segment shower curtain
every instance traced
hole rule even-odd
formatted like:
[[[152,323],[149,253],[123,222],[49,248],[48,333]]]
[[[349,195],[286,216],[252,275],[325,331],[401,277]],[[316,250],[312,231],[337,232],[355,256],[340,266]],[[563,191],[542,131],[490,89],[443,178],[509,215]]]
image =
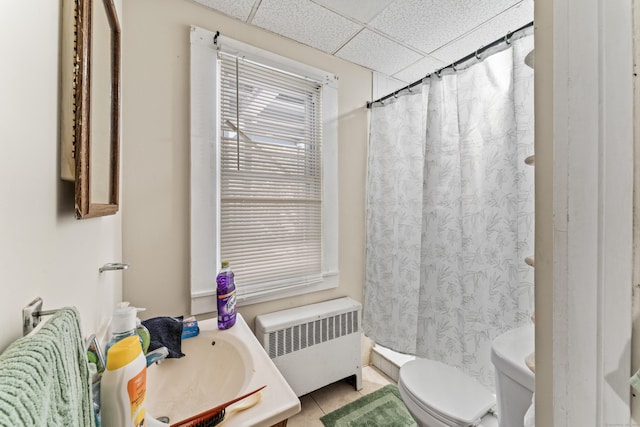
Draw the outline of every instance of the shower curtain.
[[[440,361],[459,368],[490,388],[494,388],[493,366],[490,361],[491,342],[497,335],[529,322],[533,308],[533,270],[523,262],[525,257],[533,255],[534,193],[532,168],[524,164],[524,159],[533,154],[533,70],[524,64],[524,58],[533,47],[533,35],[514,40],[507,48],[464,70],[431,77],[421,87],[385,106],[372,108],[368,172],[364,315],[364,332],[377,343],[398,351]]]

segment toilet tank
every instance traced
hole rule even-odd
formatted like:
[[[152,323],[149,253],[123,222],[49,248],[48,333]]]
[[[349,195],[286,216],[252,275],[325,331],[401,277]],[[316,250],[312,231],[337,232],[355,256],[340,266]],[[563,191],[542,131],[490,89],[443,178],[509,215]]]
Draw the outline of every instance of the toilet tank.
[[[534,325],[530,324],[507,332],[496,338],[492,343],[491,360],[495,368],[497,409],[500,427],[524,427],[524,416],[531,403],[535,382],[534,375],[525,363],[525,358],[534,352]]]

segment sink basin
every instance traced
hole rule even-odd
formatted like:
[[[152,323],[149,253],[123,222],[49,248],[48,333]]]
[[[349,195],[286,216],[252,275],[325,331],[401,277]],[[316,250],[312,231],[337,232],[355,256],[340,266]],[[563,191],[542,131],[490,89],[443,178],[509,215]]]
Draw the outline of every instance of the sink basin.
[[[196,337],[183,340],[182,351],[186,357],[178,359],[167,359],[160,364],[150,366],[147,372],[147,410],[157,416],[167,416],[172,420],[178,421],[232,399],[241,394],[248,381],[249,373],[253,371],[253,362],[248,347],[235,336],[221,333],[217,330],[203,331]]]
[[[182,351],[186,356],[179,359],[167,359],[157,365],[151,365],[147,370],[147,391],[145,403],[147,414],[154,417],[168,416],[171,424],[211,408],[264,385],[267,385],[258,404],[244,411],[231,414],[226,426],[260,426],[269,427],[292,416],[300,410],[299,400],[279,372],[253,334],[242,317],[238,315],[235,327],[227,330],[218,330],[216,320],[212,319],[199,322],[200,335],[182,341]]]

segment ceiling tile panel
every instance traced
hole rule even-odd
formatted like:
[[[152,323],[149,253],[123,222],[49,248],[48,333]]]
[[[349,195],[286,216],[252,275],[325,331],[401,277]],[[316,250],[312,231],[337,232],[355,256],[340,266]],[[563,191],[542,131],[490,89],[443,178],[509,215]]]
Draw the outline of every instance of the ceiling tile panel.
[[[192,0],[201,4],[236,18],[246,21],[249,16],[255,1],[256,0]]]
[[[374,70],[379,71],[388,75],[392,75],[413,63],[421,59],[421,55],[398,44],[372,31],[365,29],[357,35],[336,53],[336,56]]]
[[[507,32],[512,31],[532,21],[533,19],[533,0],[526,0],[516,7],[509,10],[495,17],[494,19],[470,33],[452,42],[433,52],[431,55],[448,64],[450,64],[474,52],[478,49],[500,38],[505,36]]]
[[[497,14],[520,2],[520,0],[396,0],[373,20],[370,25],[398,40],[408,44],[424,52],[429,53],[454,39],[459,37],[490,19]]]
[[[320,0],[311,0],[316,3],[324,6],[340,14],[354,19],[363,23],[367,23],[394,1],[394,0]]]
[[[252,24],[273,32],[293,39],[331,54],[363,27],[309,0],[262,0]]]
[[[393,77],[411,83],[423,78],[429,74],[449,64],[430,56],[427,56],[399,72],[393,75]]]

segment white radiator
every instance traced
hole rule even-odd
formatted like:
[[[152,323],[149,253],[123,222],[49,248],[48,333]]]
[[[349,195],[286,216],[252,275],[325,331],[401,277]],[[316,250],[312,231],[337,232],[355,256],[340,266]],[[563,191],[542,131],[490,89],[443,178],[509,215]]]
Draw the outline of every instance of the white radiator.
[[[361,304],[351,298],[346,297],[338,299],[257,316],[255,320],[256,337],[298,397],[347,377],[355,376],[355,386],[358,391],[362,388],[361,346]]]

